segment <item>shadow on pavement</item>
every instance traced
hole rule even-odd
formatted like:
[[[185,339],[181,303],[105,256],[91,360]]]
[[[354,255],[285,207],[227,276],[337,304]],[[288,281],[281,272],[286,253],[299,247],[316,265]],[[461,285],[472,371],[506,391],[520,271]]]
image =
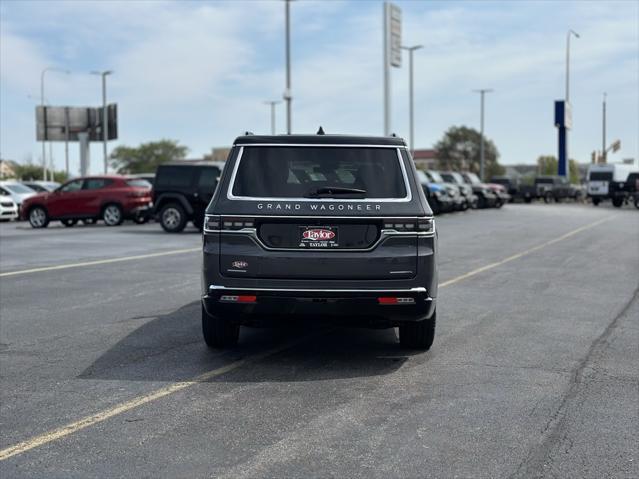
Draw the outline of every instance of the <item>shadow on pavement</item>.
[[[400,349],[394,329],[375,330],[356,328],[343,328],[306,321],[270,328],[242,328],[239,346],[226,351],[209,350],[201,337],[200,302],[194,301],[169,314],[150,320],[115,344],[79,375],[81,379],[153,381],[188,381],[199,375],[241,359],[283,347],[282,351],[242,366],[212,380],[216,382],[262,382],[285,381],[290,382],[365,377],[389,374],[400,368],[412,353]]]

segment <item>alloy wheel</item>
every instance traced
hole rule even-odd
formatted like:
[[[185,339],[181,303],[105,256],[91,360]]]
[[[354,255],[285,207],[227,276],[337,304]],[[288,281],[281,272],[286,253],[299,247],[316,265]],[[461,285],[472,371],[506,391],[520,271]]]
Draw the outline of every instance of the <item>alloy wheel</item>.
[[[121,221],[121,211],[119,207],[115,205],[110,205],[105,208],[103,216],[105,223],[110,226],[119,224]]]
[[[34,208],[29,215],[29,220],[32,226],[38,228],[43,227],[46,222],[46,215],[45,211],[41,208]]]
[[[175,208],[169,207],[164,210],[162,214],[162,221],[168,229],[175,229],[179,224],[181,220],[181,213]]]

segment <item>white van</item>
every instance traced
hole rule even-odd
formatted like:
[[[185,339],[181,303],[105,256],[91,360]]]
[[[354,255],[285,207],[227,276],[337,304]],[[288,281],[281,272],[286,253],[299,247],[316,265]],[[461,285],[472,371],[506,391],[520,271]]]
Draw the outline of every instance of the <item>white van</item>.
[[[588,181],[587,192],[588,197],[591,198],[594,205],[598,205],[602,200],[612,199],[613,205],[619,207],[622,205],[627,194],[625,190],[625,183],[630,173],[637,170],[637,166],[626,164],[610,164],[593,164],[589,166],[587,178]]]

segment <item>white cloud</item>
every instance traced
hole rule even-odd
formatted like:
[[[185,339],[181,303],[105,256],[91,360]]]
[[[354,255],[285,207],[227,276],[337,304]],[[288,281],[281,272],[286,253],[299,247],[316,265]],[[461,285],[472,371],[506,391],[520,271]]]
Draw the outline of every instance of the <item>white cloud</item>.
[[[45,65],[64,65],[74,71],[72,76],[47,75],[47,94],[55,104],[97,104],[100,100],[100,80],[87,74],[89,70],[110,68],[116,72],[108,81],[109,100],[119,102],[121,142],[134,143],[165,137],[176,138],[191,147],[194,155],[202,154],[212,146],[226,144],[245,129],[268,132],[269,114],[263,100],[281,98],[284,87],[283,2],[56,2],[29,3],[27,7],[3,2],[1,39],[2,109],[2,154],[18,157],[34,147],[32,127],[25,133],[24,119],[32,116],[33,102],[25,96],[39,92],[39,73]],[[605,88],[617,104],[609,120],[624,140],[624,156],[639,156],[637,142],[638,5],[625,3],[470,2],[466,3],[399,2],[404,12],[404,42],[425,44],[415,55],[417,146],[430,147],[448,126],[461,123],[478,126],[478,99],[471,89],[490,86],[496,90],[487,101],[487,133],[497,142],[505,161],[532,161],[537,154],[554,152],[556,132],[552,126],[552,101],[563,95],[565,29],[572,26],[583,35],[573,45],[573,101],[577,115],[570,147],[582,162],[595,146],[599,120],[596,107]],[[330,132],[378,134],[382,130],[381,3],[359,2],[298,2],[292,3],[294,131],[314,132],[320,123]],[[407,131],[407,69],[393,70],[393,129],[401,134]],[[278,106],[279,130],[284,127],[284,107]],[[14,126],[7,118],[23,118]]]

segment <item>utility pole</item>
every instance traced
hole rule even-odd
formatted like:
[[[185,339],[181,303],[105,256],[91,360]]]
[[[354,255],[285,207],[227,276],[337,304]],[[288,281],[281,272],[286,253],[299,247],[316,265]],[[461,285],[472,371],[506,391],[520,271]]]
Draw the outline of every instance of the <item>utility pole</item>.
[[[276,134],[276,123],[275,110],[275,106],[280,103],[282,102],[280,101],[264,101],[264,104],[270,105],[271,127],[271,134],[274,135]]]
[[[604,91],[603,95],[602,110],[602,162],[605,163],[607,162],[606,141],[606,99],[607,95]]]
[[[478,90],[474,90],[474,92],[480,93],[480,179],[484,182],[485,159],[484,144],[484,113],[485,93],[489,93],[494,91],[491,89],[480,89]]]
[[[423,48],[423,45],[416,45],[411,47],[405,46],[401,46],[401,49],[407,50],[409,53],[409,130],[410,136],[409,143],[409,147],[411,155],[414,153],[414,88],[413,84],[414,82],[413,59],[413,51]]]
[[[103,103],[102,114],[102,125],[103,147],[104,174],[107,174],[108,166],[108,154],[107,150],[108,134],[108,116],[106,94],[106,77],[114,72],[110,70],[105,71],[92,71],[91,74],[98,75],[102,76],[102,99]]]
[[[291,69],[290,46],[290,4],[291,0],[285,0],[285,29],[286,45],[285,49],[286,53],[286,88],[283,97],[286,102],[287,120],[287,134],[291,135],[292,129],[292,104],[291,81]]]

